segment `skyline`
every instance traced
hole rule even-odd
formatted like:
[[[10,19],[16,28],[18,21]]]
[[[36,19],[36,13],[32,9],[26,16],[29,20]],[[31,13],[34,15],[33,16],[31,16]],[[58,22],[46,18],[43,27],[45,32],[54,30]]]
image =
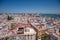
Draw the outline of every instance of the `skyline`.
[[[59,13],[60,15],[60,10],[59,12],[60,8],[60,0],[0,0],[0,13]]]

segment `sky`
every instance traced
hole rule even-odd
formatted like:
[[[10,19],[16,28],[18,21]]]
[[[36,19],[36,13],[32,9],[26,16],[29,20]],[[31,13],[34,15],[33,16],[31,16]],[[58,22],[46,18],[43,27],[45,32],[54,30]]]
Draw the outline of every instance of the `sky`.
[[[60,13],[60,0],[0,0],[0,13]]]

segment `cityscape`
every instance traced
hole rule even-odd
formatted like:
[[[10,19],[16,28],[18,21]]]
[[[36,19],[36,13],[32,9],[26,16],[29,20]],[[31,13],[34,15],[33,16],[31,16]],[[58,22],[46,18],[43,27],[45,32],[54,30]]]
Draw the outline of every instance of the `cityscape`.
[[[0,40],[60,40],[60,0],[0,0]]]
[[[44,16],[37,14],[0,14],[0,40],[60,40],[60,18],[53,18]]]

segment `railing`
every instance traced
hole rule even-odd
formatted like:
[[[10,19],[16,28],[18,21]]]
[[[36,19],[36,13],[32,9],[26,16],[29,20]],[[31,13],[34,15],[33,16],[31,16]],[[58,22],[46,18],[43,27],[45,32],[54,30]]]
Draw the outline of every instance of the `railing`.
[[[31,35],[19,35],[21,34],[13,36],[2,38],[0,40],[36,40],[36,35],[35,34]]]

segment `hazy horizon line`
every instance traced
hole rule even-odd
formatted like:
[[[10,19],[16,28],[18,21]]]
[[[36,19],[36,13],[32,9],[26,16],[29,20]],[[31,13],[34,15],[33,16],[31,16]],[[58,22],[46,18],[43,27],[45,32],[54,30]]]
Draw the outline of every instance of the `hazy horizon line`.
[[[60,14],[60,13],[36,13],[38,12],[34,13],[28,13],[30,12],[26,13],[23,12],[23,14],[55,14]],[[1,14],[22,14],[22,13],[17,12],[15,13],[0,13]]]

